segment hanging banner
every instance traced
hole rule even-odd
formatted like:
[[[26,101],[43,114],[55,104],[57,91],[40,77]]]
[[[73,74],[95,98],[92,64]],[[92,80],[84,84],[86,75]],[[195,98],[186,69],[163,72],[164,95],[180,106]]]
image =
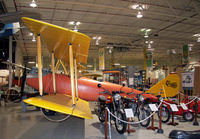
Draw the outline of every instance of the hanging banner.
[[[99,70],[104,70],[105,68],[104,54],[104,48],[100,48],[98,52],[99,56]]]
[[[183,64],[187,64],[189,61],[189,54],[188,45],[184,45],[183,48]]]
[[[185,87],[194,87],[194,72],[184,72],[186,73],[182,73],[182,86]]]
[[[152,52],[146,52],[146,63],[147,67],[152,67],[153,63],[152,65],[153,61]]]

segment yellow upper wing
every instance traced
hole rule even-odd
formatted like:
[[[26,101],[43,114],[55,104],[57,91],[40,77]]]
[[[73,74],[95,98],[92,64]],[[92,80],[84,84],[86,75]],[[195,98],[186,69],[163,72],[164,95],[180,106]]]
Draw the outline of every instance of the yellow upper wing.
[[[35,35],[40,34],[42,42],[46,46],[50,53],[53,52],[54,52],[56,58],[60,59],[64,62],[69,63],[69,53],[68,49],[69,43],[71,43],[73,47],[73,51],[74,55],[76,58],[78,63],[82,63],[86,64],[87,62],[88,53],[89,49],[90,41],[90,37],[81,33],[72,31],[72,30],[51,24],[41,21],[25,17],[22,18],[22,19],[25,25],[29,27],[30,29]]]

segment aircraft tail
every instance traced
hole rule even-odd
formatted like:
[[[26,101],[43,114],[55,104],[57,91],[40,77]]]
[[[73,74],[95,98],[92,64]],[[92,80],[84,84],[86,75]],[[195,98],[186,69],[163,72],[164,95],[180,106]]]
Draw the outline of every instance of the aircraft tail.
[[[171,74],[169,75],[165,78],[153,86],[148,90],[144,93],[150,93],[154,95],[161,95],[163,98],[166,97],[164,98],[168,97],[172,97],[178,94],[178,93],[180,86],[180,79],[178,75],[176,74]],[[162,92],[161,90],[162,88]]]

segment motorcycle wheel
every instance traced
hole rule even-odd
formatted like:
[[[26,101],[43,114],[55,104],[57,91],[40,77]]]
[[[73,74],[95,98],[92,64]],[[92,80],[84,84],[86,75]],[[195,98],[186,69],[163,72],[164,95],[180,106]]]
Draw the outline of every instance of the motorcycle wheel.
[[[183,119],[186,121],[193,121],[194,119],[194,113],[193,113],[189,111],[187,113],[186,111],[183,115]]]
[[[147,119],[146,118],[150,116],[150,112],[149,111],[144,109],[140,109],[140,112],[138,112],[138,120],[140,121],[146,119],[146,120],[144,122],[140,122],[140,125],[143,127],[148,127],[150,123],[150,118]]]
[[[115,120],[115,126],[118,133],[123,134],[126,132],[127,127],[127,123],[125,123],[116,119]],[[118,111],[116,115],[119,119],[126,121],[127,121],[126,118],[125,114],[119,111]]]
[[[101,123],[105,122],[105,111],[100,111],[102,112],[99,112],[98,118]]]
[[[167,123],[170,119],[170,113],[169,109],[165,106],[162,106],[162,121],[163,123]],[[158,111],[158,116],[160,120],[160,111]]]

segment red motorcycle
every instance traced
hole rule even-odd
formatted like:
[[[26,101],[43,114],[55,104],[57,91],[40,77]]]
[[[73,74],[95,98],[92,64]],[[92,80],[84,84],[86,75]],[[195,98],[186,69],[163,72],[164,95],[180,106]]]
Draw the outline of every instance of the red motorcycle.
[[[170,118],[170,116],[172,113],[171,109],[170,104],[174,104],[177,105],[178,109],[178,111],[173,113],[175,114],[173,115],[183,116],[183,119],[186,121],[193,121],[194,119],[194,115],[195,111],[192,109],[189,108],[189,106],[187,110],[185,110],[181,107],[183,106],[180,106],[175,102],[171,100],[164,100],[163,105],[167,107],[168,109],[169,111],[170,109],[170,114],[168,118],[169,120]],[[180,102],[183,103],[187,104],[185,102],[185,101]],[[166,122],[168,122],[167,120]]]

